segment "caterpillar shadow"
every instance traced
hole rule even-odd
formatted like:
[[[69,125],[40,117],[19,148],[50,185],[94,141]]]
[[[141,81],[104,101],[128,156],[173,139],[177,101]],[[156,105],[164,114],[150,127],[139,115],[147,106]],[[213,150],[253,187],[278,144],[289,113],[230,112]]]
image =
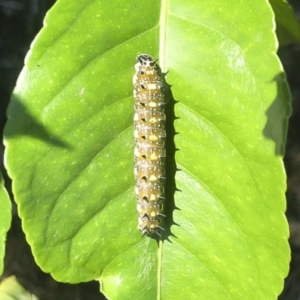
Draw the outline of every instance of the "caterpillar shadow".
[[[175,176],[177,171],[181,171],[177,167],[175,157],[176,151],[180,150],[176,148],[175,141],[175,135],[180,133],[175,132],[174,122],[179,118],[175,116],[175,106],[178,101],[175,100],[172,93],[170,85],[167,85],[166,92],[166,103],[167,103],[165,111],[166,117],[166,133],[167,131],[166,140],[166,175],[165,196],[166,198],[164,210],[166,216],[164,224],[165,229],[162,235],[162,239],[170,241],[169,238],[170,235],[174,236],[171,231],[171,225],[179,225],[174,222],[173,215],[173,210],[178,209],[175,204],[175,192],[180,191],[176,186]]]

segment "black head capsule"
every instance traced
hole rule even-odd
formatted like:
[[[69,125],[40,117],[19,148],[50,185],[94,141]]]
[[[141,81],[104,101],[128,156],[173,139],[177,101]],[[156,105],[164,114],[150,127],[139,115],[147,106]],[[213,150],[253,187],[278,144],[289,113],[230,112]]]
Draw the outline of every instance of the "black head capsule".
[[[150,55],[146,54],[139,54],[141,55],[137,56],[137,63],[138,61],[141,65],[145,66],[154,67],[156,63],[158,60],[159,59],[153,60],[153,59]]]

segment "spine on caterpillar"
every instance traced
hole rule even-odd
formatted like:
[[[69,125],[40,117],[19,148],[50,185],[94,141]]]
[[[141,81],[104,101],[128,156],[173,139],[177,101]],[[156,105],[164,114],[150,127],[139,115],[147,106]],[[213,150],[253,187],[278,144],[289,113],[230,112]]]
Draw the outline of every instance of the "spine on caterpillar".
[[[166,152],[165,141],[166,137],[165,124],[166,117],[165,114],[165,88],[166,86],[164,76],[156,62],[152,57],[146,54],[142,54],[137,57],[137,62],[135,65],[135,74],[133,78],[134,90],[134,97],[135,101],[134,106],[135,111],[134,118],[134,128],[135,146],[134,155],[135,165],[134,172],[136,185],[135,190],[137,199],[138,221],[138,229],[145,235],[151,236],[155,235],[161,236],[160,232],[163,230],[163,214],[165,194],[165,162]]]

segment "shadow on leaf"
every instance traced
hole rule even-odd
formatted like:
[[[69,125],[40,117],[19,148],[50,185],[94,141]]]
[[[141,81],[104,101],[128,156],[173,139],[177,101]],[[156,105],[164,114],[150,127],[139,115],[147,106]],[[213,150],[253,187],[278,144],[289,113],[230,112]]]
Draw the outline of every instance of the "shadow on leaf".
[[[56,147],[72,149],[74,147],[65,141],[60,137],[54,134],[35,117],[31,114],[24,104],[14,95],[13,95],[7,111],[8,120],[5,127],[4,131],[4,135],[6,139],[12,139],[19,136],[30,136],[32,137],[50,144]]]
[[[291,113],[291,107],[289,103],[285,102],[286,96],[289,92],[284,73],[280,73],[272,80],[276,82],[277,88],[277,93],[276,97],[273,102],[267,110],[266,113],[267,118],[267,122],[264,128],[263,133],[266,138],[274,141],[275,145],[275,154],[280,156],[284,156],[286,138],[288,123],[288,119]]]

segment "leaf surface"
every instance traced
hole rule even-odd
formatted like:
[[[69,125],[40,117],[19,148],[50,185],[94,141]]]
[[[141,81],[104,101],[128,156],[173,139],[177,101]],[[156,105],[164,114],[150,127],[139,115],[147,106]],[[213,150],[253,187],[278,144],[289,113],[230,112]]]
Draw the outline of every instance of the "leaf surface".
[[[289,263],[288,229],[285,217],[285,176],[282,161],[289,107],[289,94],[281,66],[276,55],[276,42],[273,27],[274,17],[270,6],[261,0],[241,1],[229,4],[221,0],[208,3],[196,1],[139,1],[107,3],[103,1],[66,1],[59,1],[46,17],[46,25],[34,42],[18,81],[8,112],[9,120],[5,131],[9,172],[14,181],[14,191],[28,241],[40,266],[60,281],[77,282],[100,278],[102,291],[111,299],[245,299],[275,299],[281,290]],[[137,215],[135,206],[133,168],[133,110],[132,83],[134,57],[142,52],[158,58],[177,102],[174,113],[179,118],[174,120],[176,155],[168,157],[167,176],[175,181],[178,191],[167,185],[167,220],[173,218],[177,225],[171,227],[173,236],[158,245],[154,239],[142,238],[137,229]],[[170,212],[172,196],[178,209]],[[167,108],[167,114],[172,113],[172,101]],[[171,173],[172,167],[175,163],[179,171]]]

